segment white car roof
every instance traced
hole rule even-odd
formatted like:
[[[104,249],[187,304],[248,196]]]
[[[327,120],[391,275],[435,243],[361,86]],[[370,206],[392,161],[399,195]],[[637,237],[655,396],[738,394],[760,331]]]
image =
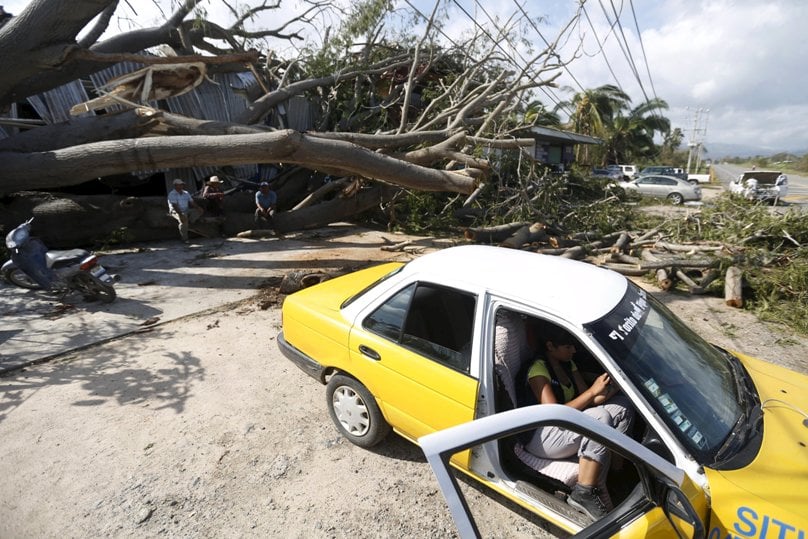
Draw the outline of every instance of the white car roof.
[[[604,316],[621,300],[627,288],[627,279],[618,273],[586,263],[559,257],[506,248],[480,245],[468,245],[445,249],[424,255],[408,263],[402,272],[440,280],[445,283],[454,283],[458,288],[484,290],[542,308],[559,316],[579,326]]]

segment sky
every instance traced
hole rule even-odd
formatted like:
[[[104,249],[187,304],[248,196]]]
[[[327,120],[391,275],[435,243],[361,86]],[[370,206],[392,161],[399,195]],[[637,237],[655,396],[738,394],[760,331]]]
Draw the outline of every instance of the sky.
[[[685,133],[685,140],[702,142],[712,157],[736,153],[768,155],[779,151],[808,152],[808,40],[804,35],[808,22],[808,0],[585,0],[584,7],[589,18],[582,17],[560,55],[570,59],[574,47],[580,47],[578,55],[558,79],[560,85],[578,90],[609,84],[619,85],[632,99],[633,106],[655,96],[668,102],[667,118]],[[535,26],[526,28],[526,36],[540,45],[541,36],[551,41],[574,15],[580,0],[441,0],[450,14],[444,33],[452,38],[475,28],[475,22],[490,26],[490,18],[508,19],[521,8],[533,18],[543,17]],[[136,24],[153,25],[161,16],[151,0],[127,0],[137,13],[129,12]],[[398,9],[430,14],[435,0],[394,0]],[[217,0],[206,0],[203,4],[213,20],[224,20],[227,12]],[[18,13],[28,0],[0,0],[8,12]],[[543,96],[546,105],[571,98],[571,94],[556,89],[551,97]],[[265,27],[274,27],[282,17],[276,12]],[[131,22],[118,20],[113,31],[120,31]],[[230,0],[236,4],[250,4],[244,0]],[[628,56],[633,58],[636,74],[632,69]]]
[[[612,83],[621,87],[636,106],[645,101],[645,95],[665,100],[670,105],[666,115],[674,126],[683,129],[686,141],[702,141],[709,152],[710,145],[721,152],[726,145],[756,149],[763,155],[785,150],[803,153],[808,151],[808,41],[804,34],[808,25],[808,0],[663,0],[587,0],[584,5],[592,25],[584,17],[573,42],[577,46],[583,38],[582,53],[559,78],[559,83],[578,90]],[[578,5],[574,0],[519,0],[529,15],[545,17],[539,29],[548,41],[571,19]],[[477,21],[487,20],[497,9],[504,20],[517,9],[515,1],[482,2],[488,14],[482,13],[476,1],[459,1]],[[467,15],[458,9],[457,25],[473,24]],[[619,14],[620,26],[610,33],[610,22],[616,21],[615,10]],[[625,50],[630,51],[638,76],[632,70]]]

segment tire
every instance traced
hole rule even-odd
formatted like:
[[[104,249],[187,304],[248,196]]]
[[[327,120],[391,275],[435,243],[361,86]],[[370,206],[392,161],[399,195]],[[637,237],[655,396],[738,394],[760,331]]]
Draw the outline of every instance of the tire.
[[[85,272],[78,272],[70,279],[71,287],[81,293],[86,299],[93,300],[99,300],[104,303],[112,303],[116,298],[116,292],[113,286],[106,284],[90,274]]]
[[[334,375],[328,382],[326,390],[328,411],[332,420],[342,435],[355,445],[365,448],[371,447],[379,443],[389,434],[391,428],[384,418],[375,399],[365,386],[353,378],[342,375]]]
[[[22,288],[33,289],[40,289],[41,287],[25,273],[17,267],[12,267],[3,271],[3,278],[9,283]]]
[[[675,205],[680,205],[683,203],[684,199],[682,195],[678,193],[672,193],[667,196],[667,197],[670,202]]]

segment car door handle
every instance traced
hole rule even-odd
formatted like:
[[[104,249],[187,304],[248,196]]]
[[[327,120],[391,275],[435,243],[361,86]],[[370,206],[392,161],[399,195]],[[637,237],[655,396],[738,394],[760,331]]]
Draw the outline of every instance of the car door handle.
[[[359,345],[359,351],[365,356],[373,360],[377,361],[381,360],[381,356],[376,351],[371,348],[364,345]]]

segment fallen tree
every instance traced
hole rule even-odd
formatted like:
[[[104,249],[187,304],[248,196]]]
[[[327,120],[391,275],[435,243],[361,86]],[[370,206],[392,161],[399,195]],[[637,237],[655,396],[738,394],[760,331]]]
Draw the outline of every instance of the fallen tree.
[[[556,41],[536,53],[527,68],[516,69],[484,29],[442,48],[430,44],[438,31],[435,10],[426,20],[426,29],[413,46],[391,46],[385,31],[388,8],[373,0],[355,5],[337,34],[297,58],[282,61],[270,49],[260,54],[250,47],[263,37],[297,40],[306,26],[319,24],[317,17],[334,9],[329,2],[309,0],[294,18],[270,31],[245,27],[257,15],[280,6],[263,2],[238,15],[228,28],[207,20],[197,0],[184,0],[159,26],[137,29],[102,39],[111,19],[129,6],[114,0],[33,0],[0,28],[0,109],[6,109],[33,95],[85,77],[123,60],[145,66],[101,86],[84,105],[73,105],[72,111],[87,114],[48,126],[7,118],[10,136],[0,140],[0,159],[4,164],[0,195],[40,189],[54,191],[116,174],[118,183],[129,173],[164,171],[169,182],[171,168],[215,167],[221,170],[240,165],[273,164],[280,168],[302,166],[336,178],[356,178],[378,183],[382,192],[392,187],[414,191],[473,194],[492,172],[484,153],[499,149],[517,150],[533,145],[535,141],[512,136],[524,124],[523,105],[537,87],[552,85],[564,64],[554,52]],[[197,90],[204,77],[235,70],[249,72],[254,83],[245,89],[246,109],[233,115],[230,122],[185,117],[162,110],[163,100]],[[287,219],[291,226],[307,227],[334,216],[364,211],[367,205],[345,193],[309,199],[310,209]],[[303,97],[313,112],[312,127],[305,131],[277,128],[283,111],[293,97]],[[298,199],[285,201],[287,209],[313,194],[308,189],[289,189]],[[357,36],[368,37],[359,55],[344,52]],[[170,49],[171,57],[144,55],[141,51],[158,46]],[[498,30],[499,35],[515,34],[521,18]],[[344,210],[332,209],[342,202]],[[64,222],[74,226],[67,214]]]

